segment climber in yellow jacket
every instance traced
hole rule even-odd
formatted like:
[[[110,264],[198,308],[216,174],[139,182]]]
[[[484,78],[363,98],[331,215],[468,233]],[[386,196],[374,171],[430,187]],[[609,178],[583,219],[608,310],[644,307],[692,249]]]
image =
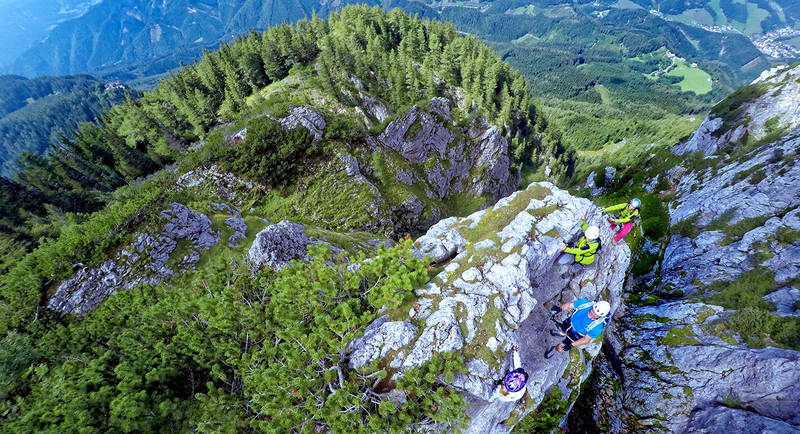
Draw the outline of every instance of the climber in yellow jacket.
[[[616,205],[604,209],[603,213],[610,213],[617,212],[614,218],[607,219],[613,231],[620,227],[619,231],[614,238],[614,242],[619,242],[622,238],[626,236],[634,224],[634,219],[639,216],[639,210],[641,206],[641,201],[637,198],[633,198],[630,202]]]
[[[596,253],[600,247],[599,233],[600,235],[599,227],[594,225],[589,226],[583,214],[582,217],[582,229],[585,233],[579,240],[574,248],[567,247],[566,244],[562,244],[561,249],[564,252],[557,262],[562,266],[572,263],[574,265],[580,264],[580,266],[590,265],[594,262]],[[569,271],[574,274],[577,269],[570,266]],[[562,267],[559,267],[559,272],[563,273],[567,270],[561,270]]]

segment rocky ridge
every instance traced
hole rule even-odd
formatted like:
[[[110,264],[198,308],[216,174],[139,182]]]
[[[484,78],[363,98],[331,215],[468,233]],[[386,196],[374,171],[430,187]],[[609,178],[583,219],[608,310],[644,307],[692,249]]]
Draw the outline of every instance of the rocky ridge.
[[[425,288],[417,291],[418,298],[410,312],[388,313],[369,326],[362,337],[352,343],[350,367],[358,367],[391,355],[387,363],[397,377],[405,369],[420,365],[439,352],[461,353],[469,372],[455,376],[450,385],[462,392],[468,404],[467,415],[471,418],[467,433],[508,432],[514,423],[540,404],[548,390],[555,386],[571,401],[591,371],[591,360],[600,352],[600,342],[594,342],[572,352],[571,357],[560,355],[548,361],[543,358],[544,351],[558,341],[547,332],[551,325],[545,314],[550,305],[580,298],[605,298],[615,310],[620,304],[622,286],[630,255],[627,244],[613,244],[610,228],[601,225],[601,238],[605,243],[595,263],[582,269],[576,274],[562,276],[554,266],[562,240],[572,241],[580,231],[580,215],[585,213],[591,222],[599,223],[601,210],[585,199],[578,199],[548,183],[535,183],[499,201],[494,206],[463,218],[454,217],[442,220],[416,241],[417,255],[429,257],[444,268]],[[526,397],[516,403],[488,402],[490,391],[510,366],[508,351],[515,342],[519,342],[523,365],[530,374]]]
[[[700,229],[696,236],[673,235],[665,251],[660,274],[664,282],[682,290],[687,294],[695,294],[703,287],[719,280],[732,280],[761,263],[756,259],[767,254],[770,258],[762,263],[774,271],[779,282],[787,282],[800,273],[800,246],[795,243],[784,244],[776,240],[776,234],[779,229],[800,231],[800,190],[796,187],[800,181],[800,166],[794,158],[800,146],[800,128],[781,140],[754,152],[744,161],[734,161],[714,171],[710,169],[702,173],[690,172],[682,177],[676,188],[677,198],[670,206],[670,218],[673,225],[685,222]],[[744,234],[731,234],[730,226],[743,225]]]
[[[794,368],[800,360],[800,352],[769,347],[757,349],[738,344],[730,336],[716,331],[721,319],[730,314],[720,307],[701,303],[686,303],[681,301],[629,309],[621,319],[605,344],[616,350],[615,358],[605,357],[596,364],[597,373],[591,385],[596,420],[604,432],[719,432],[720,427],[734,427],[749,424],[743,432],[756,432],[753,427],[761,426],[773,433],[797,432],[800,421],[800,408],[796,405],[800,398],[800,373]]]
[[[81,316],[97,308],[105,297],[121,289],[131,289],[141,284],[155,285],[163,280],[168,280],[178,273],[191,271],[200,259],[201,252],[208,250],[219,241],[219,233],[212,228],[211,220],[204,214],[196,212],[179,203],[172,203],[169,208],[161,212],[161,217],[165,219],[165,223],[159,234],[155,236],[145,233],[134,234],[134,242],[117,253],[113,259],[109,259],[96,268],[82,267],[71,277],[61,283],[48,302],[48,308],[64,313],[73,313]],[[169,264],[170,259],[181,241],[186,241],[191,246],[188,253]]]
[[[672,301],[643,297],[648,306],[630,308],[607,338],[607,356],[598,361],[587,400],[580,407],[593,413],[593,422],[608,432],[715,432],[742,427],[748,432],[800,432],[798,351],[782,348],[774,336],[751,330],[762,327],[774,318],[799,317],[800,282],[800,166],[797,162],[797,151],[800,147],[800,129],[795,129],[738,156],[735,135],[723,135],[696,148],[677,145],[674,152],[705,151],[710,163],[700,170],[676,166],[668,175],[676,195],[668,207],[673,232],[662,252],[662,260],[655,273],[645,277],[645,285],[679,300]],[[736,128],[756,133],[765,120],[778,117],[780,125],[792,125],[794,117],[780,102],[785,98],[800,100],[800,91],[794,78],[787,84],[785,78],[800,75],[797,69],[763,74],[760,82],[784,83],[782,92],[768,90],[762,98],[743,104],[743,114],[768,101],[778,104]],[[748,298],[719,294],[735,286],[742,278],[747,292],[762,295],[755,286],[764,286],[763,305],[772,308],[757,312]],[[755,312],[760,317],[746,329],[735,325]],[[738,333],[762,333],[758,342]],[[733,149],[733,158],[721,155],[721,150]],[[699,137],[705,127],[701,126],[693,138]]]
[[[473,198],[488,205],[510,193],[519,184],[519,175],[511,169],[507,143],[499,128],[489,125],[484,117],[474,112],[467,126],[457,127],[449,112],[457,101],[447,98],[433,98],[426,108],[415,106],[389,122],[383,133],[365,138],[367,148],[337,155],[320,170],[330,194],[349,192],[348,203],[366,223],[356,228],[397,236],[426,229],[451,210],[444,205],[455,196]],[[77,263],[78,271],[59,286],[47,305],[57,311],[82,315],[96,308],[104,298],[120,289],[130,289],[139,284],[155,284],[171,278],[177,273],[193,271],[203,252],[216,245],[223,231],[228,234],[225,243],[230,248],[237,248],[247,235],[248,225],[241,212],[225,202],[240,203],[243,197],[267,193],[266,187],[226,172],[217,165],[213,164],[207,167],[200,167],[179,176],[171,190],[190,196],[210,197],[223,202],[209,204],[209,211],[225,214],[224,220],[213,228],[208,216],[177,203],[161,214],[167,221],[160,234],[152,235],[144,231],[133,235],[133,244],[123,248],[111,259],[96,267],[87,267]],[[328,243],[305,235],[303,226],[285,220],[277,225],[270,225],[256,236],[248,254],[253,272],[264,268],[279,269],[287,265],[291,259],[304,259],[309,244]],[[319,141],[328,126],[322,110],[311,106],[290,106],[283,117],[276,119],[285,129],[306,128]],[[361,113],[366,118],[387,119],[386,106],[378,100],[361,93],[354,97],[354,104],[366,101]],[[336,234],[358,249],[372,249],[386,240],[376,238],[368,240],[346,234]],[[247,139],[247,129],[227,135],[226,144],[233,145]],[[193,246],[184,258],[172,258],[183,239]],[[321,217],[318,222],[321,227],[338,227],[340,223]],[[373,161],[375,154],[383,157],[384,165],[379,172]],[[336,208],[346,205],[332,202],[324,205]],[[388,173],[392,174],[391,181],[380,177]]]
[[[797,99],[800,94],[800,66],[790,67],[778,66],[764,72],[749,86],[741,89],[715,108],[703,121],[699,127],[686,142],[680,143],[673,147],[673,152],[682,155],[699,151],[708,157],[729,145],[744,139],[759,140],[778,131],[790,131],[800,126],[800,107],[797,103]],[[732,98],[751,99],[739,102]],[[724,109],[726,113],[718,113]]]
[[[508,144],[499,128],[488,124],[484,116],[475,114],[469,124],[463,127],[456,126],[450,114],[456,102],[448,98],[438,97],[430,100],[427,108],[415,106],[391,120],[380,135],[366,137],[370,152],[339,156],[341,167],[347,174],[349,184],[369,193],[373,199],[366,205],[372,221],[370,229],[385,233],[389,236],[421,232],[451,212],[446,202],[458,196],[482,199],[486,207],[517,189],[520,178],[516,170],[512,170]],[[374,159],[376,154],[380,155],[378,164]]]

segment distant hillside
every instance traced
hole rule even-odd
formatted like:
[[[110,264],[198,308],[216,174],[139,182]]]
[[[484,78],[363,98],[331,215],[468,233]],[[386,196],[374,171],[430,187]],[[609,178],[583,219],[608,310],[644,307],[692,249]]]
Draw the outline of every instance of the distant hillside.
[[[69,137],[81,122],[96,122],[106,109],[123,101],[126,93],[129,89],[120,84],[107,84],[88,76],[46,77],[30,80],[15,76],[0,76],[0,175],[10,177],[17,166],[18,159],[25,151],[37,154],[45,152],[51,145],[58,143],[61,134]]]
[[[201,56],[201,49],[218,47],[220,40],[229,41],[240,35],[246,35],[249,29],[263,29],[271,25],[310,17],[314,11],[324,16],[332,9],[353,1],[337,2],[295,0],[286,2],[274,0],[257,0],[218,2],[207,0],[181,0],[166,2],[154,2],[147,0],[123,0],[119,1],[105,1],[93,7],[83,16],[57,25],[44,40],[21,55],[14,63],[12,72],[28,76],[67,74],[113,68],[172,54],[177,51],[194,53],[191,59],[180,58],[157,73],[176,67],[179,61],[190,61]]]
[[[5,0],[0,2],[0,35],[2,35],[3,49],[0,53],[0,68],[8,66],[24,51],[46,35],[53,26],[63,21],[76,18],[85,13],[91,5],[98,3],[102,0],[65,0],[32,2],[28,0]]]
[[[684,1],[662,0],[632,0],[631,3],[659,14],[670,20],[684,23],[693,26],[711,28],[715,31],[722,32],[740,32],[748,36],[755,37],[777,31],[781,29],[795,27],[800,18],[800,3],[793,0],[696,0]],[[800,41],[796,39],[787,41],[791,45],[800,50]]]

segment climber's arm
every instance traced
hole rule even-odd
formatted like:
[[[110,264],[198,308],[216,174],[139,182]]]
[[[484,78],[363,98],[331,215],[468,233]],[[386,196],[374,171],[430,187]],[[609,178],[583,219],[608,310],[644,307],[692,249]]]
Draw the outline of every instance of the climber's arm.
[[[566,311],[574,308],[574,303],[570,301],[571,302],[564,303],[561,307],[562,311]]]
[[[620,210],[626,207],[627,205],[627,203],[622,203],[624,204],[620,204],[608,207],[603,210],[603,212],[607,213]]]
[[[574,347],[581,346],[586,344],[590,342],[592,339],[589,335],[584,336],[578,340],[573,342],[572,345]]]

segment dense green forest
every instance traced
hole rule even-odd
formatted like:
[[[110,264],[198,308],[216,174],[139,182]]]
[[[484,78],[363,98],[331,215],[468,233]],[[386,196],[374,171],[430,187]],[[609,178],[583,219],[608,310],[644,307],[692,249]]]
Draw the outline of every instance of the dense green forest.
[[[472,36],[463,37],[452,25],[413,18],[398,10],[387,13],[378,8],[349,7],[325,20],[317,18],[274,27],[227,44],[161,82],[154,90],[106,111],[98,125],[86,124],[44,156],[27,155],[15,180],[0,179],[2,261],[0,265],[0,413],[5,431],[59,431],[315,431],[396,432],[410,425],[439,421],[458,426],[465,403],[457,393],[440,385],[435,372],[448,377],[464,369],[463,362],[442,356],[408,373],[399,384],[412,398],[402,404],[383,401],[376,396],[388,371],[379,365],[360,371],[346,370],[345,347],[375,316],[381,306],[399,306],[436,271],[410,254],[410,241],[366,257],[346,252],[335,255],[320,247],[313,261],[252,276],[241,256],[216,255],[193,276],[110,295],[99,308],[82,318],[62,317],[43,306],[57,283],[73,273],[72,265],[97,266],[131,239],[133,232],[161,225],[160,209],[173,201],[206,204],[207,200],[174,188],[177,177],[187,171],[217,163],[227,170],[273,189],[267,198],[245,191],[249,206],[264,210],[297,180],[313,176],[337,150],[359,148],[367,134],[378,134],[387,124],[330,113],[324,139],[316,142],[303,129],[287,132],[263,115],[278,116],[308,96],[302,92],[278,92],[266,97],[259,91],[272,84],[306,86],[328,104],[341,108],[353,104],[354,76],[365,91],[389,103],[395,114],[444,93],[459,92],[466,108],[482,113],[509,138],[517,166],[534,167],[549,161],[554,176],[566,177],[573,161],[532,100],[526,80]],[[222,138],[222,130],[248,126],[248,138],[235,148]],[[350,226],[338,219],[329,230]]]
[[[18,76],[2,76],[0,80],[0,175],[11,177],[17,166],[17,162],[24,153],[41,154],[51,147],[60,143],[62,136],[70,137],[72,131],[76,129],[81,122],[97,122],[104,110],[125,100],[126,93],[134,91],[118,83],[107,84],[88,76],[44,77],[29,80]]]

